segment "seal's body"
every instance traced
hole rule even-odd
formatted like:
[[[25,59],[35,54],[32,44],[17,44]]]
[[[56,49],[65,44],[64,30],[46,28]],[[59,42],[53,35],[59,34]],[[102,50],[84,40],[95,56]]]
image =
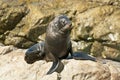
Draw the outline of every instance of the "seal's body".
[[[69,54],[70,52],[72,55],[72,50],[70,38],[70,34],[72,27],[71,21],[64,15],[60,15],[60,16],[55,17],[55,19],[51,22],[47,28],[45,42],[45,48],[47,52],[46,53],[49,59],[51,59],[53,62],[53,64],[51,68],[48,72],[47,74],[50,74],[54,72],[54,71],[59,72],[61,72],[64,67],[65,66],[61,63],[60,59],[67,58],[67,57]]]

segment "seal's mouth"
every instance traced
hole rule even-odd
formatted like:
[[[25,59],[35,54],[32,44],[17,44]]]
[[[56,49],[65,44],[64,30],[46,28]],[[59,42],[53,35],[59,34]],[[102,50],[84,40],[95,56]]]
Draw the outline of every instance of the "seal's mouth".
[[[70,30],[73,28],[72,23],[68,24],[67,25]]]
[[[29,64],[31,64],[35,62],[36,61],[38,61],[33,58],[31,58],[27,56],[25,56],[24,60]]]
[[[63,28],[64,28],[64,30],[68,31],[72,30],[73,26],[72,27],[72,23],[68,23],[70,24],[66,24]]]
[[[37,61],[42,59],[42,55],[41,57],[39,56],[31,56],[25,55],[25,56],[24,60],[29,64],[31,64]]]

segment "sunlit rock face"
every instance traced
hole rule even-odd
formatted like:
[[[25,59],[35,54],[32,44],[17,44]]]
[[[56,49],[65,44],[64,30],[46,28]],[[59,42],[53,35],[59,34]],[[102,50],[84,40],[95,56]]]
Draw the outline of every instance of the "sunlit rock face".
[[[0,55],[0,79],[3,80],[36,80],[69,80],[119,80],[120,78],[120,63],[118,62],[113,61],[109,60],[98,60],[97,62],[89,60],[81,60],[67,59],[62,60],[63,63],[65,67],[61,73],[57,73],[55,72],[49,75],[46,75],[46,74],[49,69],[49,68],[52,64],[52,62],[47,62],[43,60],[38,61],[32,64],[27,64],[24,59],[25,54],[26,50],[20,49],[15,48],[14,50],[9,50],[8,47],[9,46],[2,46],[4,47],[4,52],[6,50],[7,51],[6,54],[1,53],[3,54],[4,55]],[[0,52],[1,50],[2,52],[3,48],[0,47]]]

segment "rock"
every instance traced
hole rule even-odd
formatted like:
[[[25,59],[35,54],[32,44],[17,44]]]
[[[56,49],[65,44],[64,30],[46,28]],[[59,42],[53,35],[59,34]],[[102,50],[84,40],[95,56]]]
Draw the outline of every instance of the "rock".
[[[120,47],[116,48],[107,46],[104,46],[104,51],[102,53],[105,57],[106,58],[114,60],[120,61],[120,53],[118,52],[120,52],[118,48]],[[116,47],[117,47],[117,46],[116,45]]]
[[[92,44],[91,51],[90,50],[91,54],[92,55],[97,57],[104,56],[102,57],[107,58],[101,53],[105,50],[104,49],[101,43],[100,43],[96,41]]]
[[[9,34],[10,30],[14,29],[16,26],[27,13],[27,10],[25,6],[17,5],[18,6],[8,4],[1,1],[0,2],[0,6],[1,4],[0,9],[0,42],[4,42],[6,36]]]
[[[120,64],[119,62],[111,61],[113,60],[120,61],[120,8],[120,1],[118,0],[33,0],[0,0],[0,80],[119,80],[120,78]],[[24,59],[24,52],[27,50],[17,49],[14,46],[21,48],[27,48],[36,43],[40,41],[44,40],[45,31],[47,26],[49,23],[54,17],[55,16],[60,14],[66,14],[71,20],[74,27],[71,34],[71,37],[74,51],[83,51],[90,54],[94,56],[101,57],[108,59],[113,59],[111,60],[104,60],[96,62],[91,61],[87,60],[76,60],[72,59],[66,60],[62,60],[65,66],[64,70],[59,74],[57,73],[56,72],[50,75],[45,75],[46,73],[49,69],[52,64],[51,62],[40,61],[36,62],[35,63],[30,65],[25,62]],[[9,46],[4,46],[7,45]]]
[[[62,75],[62,80],[85,80],[83,79],[90,80],[97,80],[95,79],[100,80],[110,80],[110,76],[109,78],[110,74],[109,70],[106,66],[99,64],[97,64],[93,62],[89,61],[73,61],[75,60],[71,61],[68,63],[67,64],[65,67],[65,70],[61,73],[64,73],[60,75]],[[98,75],[100,74],[104,75],[102,76]],[[85,67],[80,67],[83,65]],[[90,65],[91,64],[93,65]]]
[[[88,53],[90,52],[92,44],[92,42],[86,42],[82,40],[77,42],[76,41],[72,41],[72,47],[74,52],[77,51],[82,51]]]
[[[14,48],[16,47],[11,46],[13,45],[9,46],[2,46],[4,45],[0,46],[0,55],[4,55],[16,49]]]
[[[52,62],[48,62],[48,63],[42,60],[40,61],[38,61],[33,64],[27,64],[24,60],[24,54],[26,50],[18,49],[15,50],[9,53],[4,55],[0,55],[0,73],[0,79],[3,80],[36,80],[119,80],[120,78],[120,63],[118,62],[113,61],[109,60],[105,60],[106,64],[104,64],[100,62],[96,62],[88,60],[76,60],[72,59],[66,60],[62,60],[65,66],[63,71],[59,74],[55,72],[53,74],[47,75],[46,74],[50,67],[48,66],[52,65]]]
[[[75,17],[76,19],[75,25],[76,25],[75,29],[73,29],[74,34],[73,35],[73,39],[74,41],[78,41],[77,44],[80,40],[85,41],[83,42],[87,44],[86,45],[90,42],[92,43],[92,45],[89,51],[89,53],[95,56],[99,56],[100,57],[113,59],[119,61],[120,61],[120,51],[119,53],[120,35],[119,37],[120,32],[119,29],[120,31],[119,22],[120,24],[119,16],[120,10],[117,8],[120,6],[116,5],[112,5],[115,3],[114,2],[107,0],[103,1],[98,1],[99,2],[101,2],[97,4],[96,2],[97,2],[96,0],[95,0],[92,2],[87,4],[91,5],[91,4],[96,4],[96,5],[97,6],[93,5],[95,6],[91,8],[87,6],[85,11],[80,13],[76,13]],[[83,51],[85,49],[84,47]],[[110,3],[111,5],[109,5]],[[119,1],[118,2],[119,4]],[[104,4],[106,5],[103,5]],[[100,6],[101,5],[103,6]],[[96,43],[97,42],[99,43]]]
[[[27,48],[32,45],[36,43],[39,39],[39,36],[42,35],[43,35],[44,38],[44,34],[46,30],[46,28],[48,24],[53,17],[52,15],[44,15],[41,11],[37,10],[39,9],[38,6],[32,5],[33,4],[29,5],[28,4],[28,8],[30,11],[27,16],[23,18],[19,24],[12,30],[6,38],[5,40],[5,44],[9,45],[13,45],[21,48]],[[12,40],[11,38],[12,36]]]
[[[5,3],[3,3],[2,5],[1,3],[1,8],[0,15],[1,19],[0,20],[0,34],[1,34],[9,30],[11,30],[18,24],[16,23],[20,23],[19,22],[26,14],[26,8],[23,6],[19,6],[19,4],[16,8],[16,6],[11,6]]]
[[[0,47],[3,46],[5,45],[2,43],[0,43]]]

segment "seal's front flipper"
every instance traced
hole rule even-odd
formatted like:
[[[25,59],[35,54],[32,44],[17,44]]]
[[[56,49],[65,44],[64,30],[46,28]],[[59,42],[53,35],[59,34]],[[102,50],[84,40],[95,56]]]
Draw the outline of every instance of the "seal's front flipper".
[[[53,62],[52,66],[48,72],[47,71],[47,75],[53,73],[54,72],[58,72],[59,73],[63,70],[64,66],[62,62],[59,60],[54,62]]]
[[[70,53],[67,57],[66,59],[73,59],[73,54],[72,43],[70,42],[68,50],[68,53]]]

